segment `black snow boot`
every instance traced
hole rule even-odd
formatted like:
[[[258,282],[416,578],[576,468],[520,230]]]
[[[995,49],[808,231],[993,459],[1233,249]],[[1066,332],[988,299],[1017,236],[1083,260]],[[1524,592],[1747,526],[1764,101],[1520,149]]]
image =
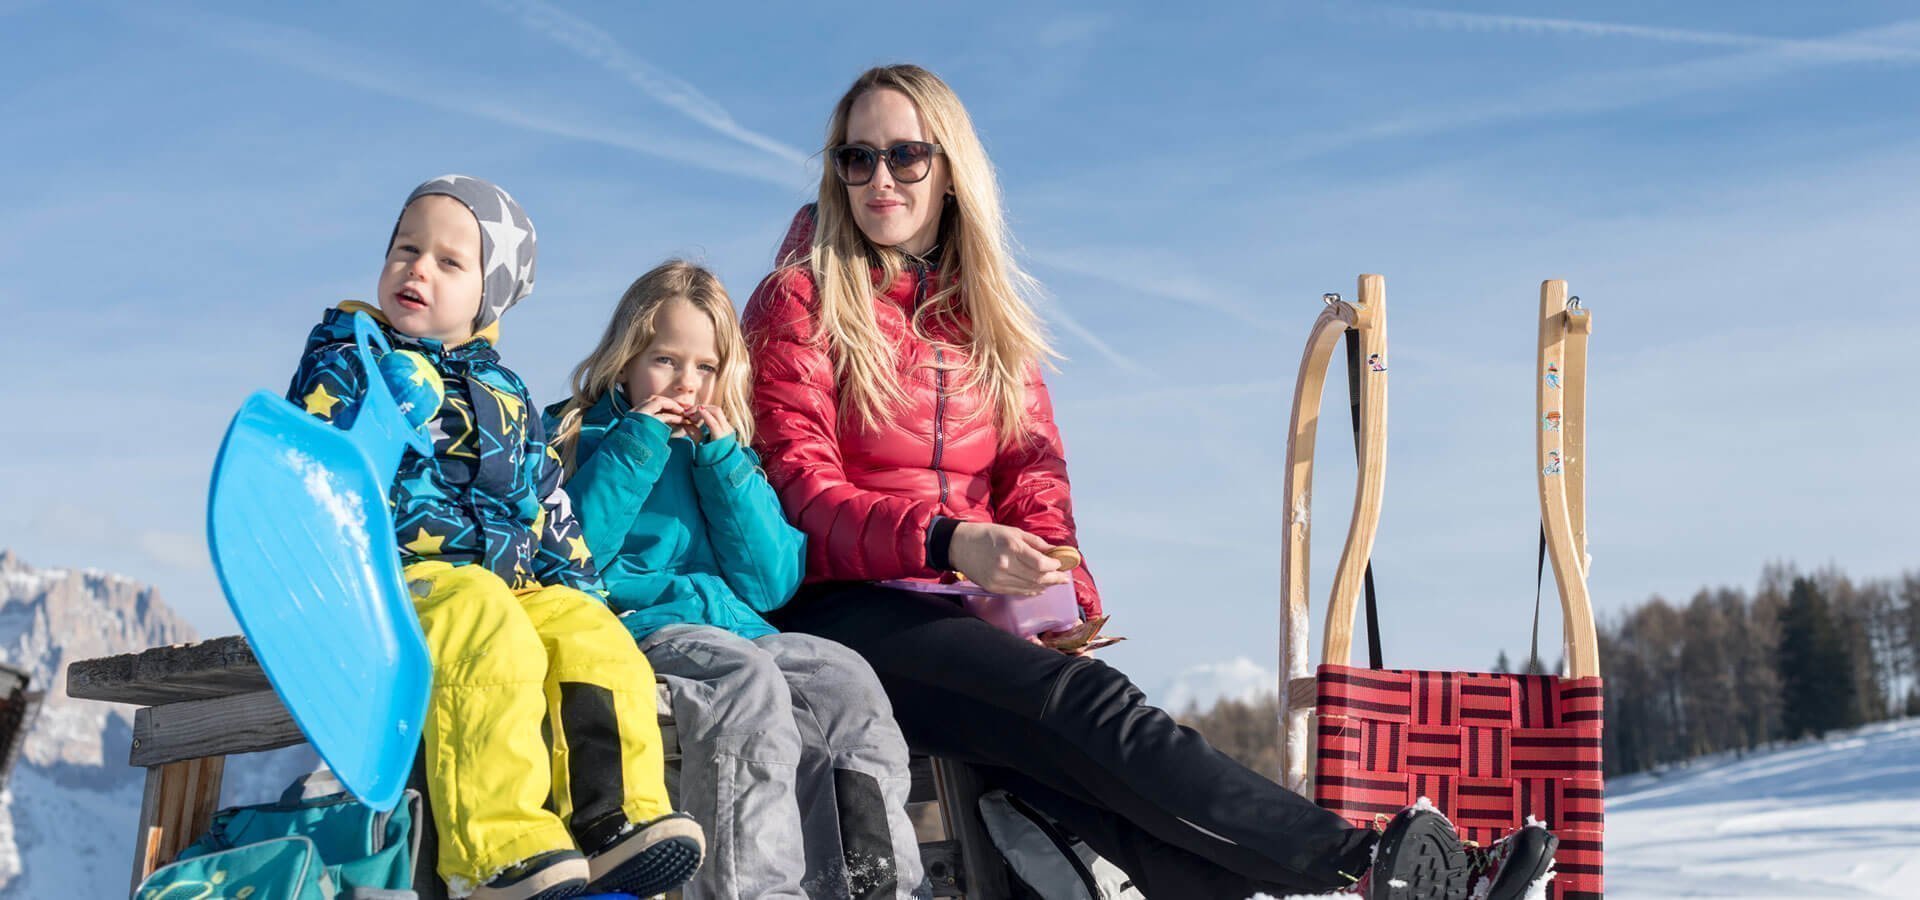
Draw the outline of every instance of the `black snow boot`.
[[[1467,853],[1451,823],[1431,806],[1420,804],[1402,811],[1386,825],[1376,844],[1374,861],[1361,886],[1365,900],[1465,900],[1468,896],[1470,865]]]

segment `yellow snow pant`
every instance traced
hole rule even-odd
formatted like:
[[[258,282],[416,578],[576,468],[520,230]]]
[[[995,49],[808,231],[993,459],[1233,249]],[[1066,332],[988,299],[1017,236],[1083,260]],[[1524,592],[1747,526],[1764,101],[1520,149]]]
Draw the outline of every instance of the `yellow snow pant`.
[[[427,561],[407,566],[405,574],[426,639],[434,672],[424,739],[431,810],[438,828],[438,872],[459,897],[513,864],[543,852],[576,848],[592,852],[631,823],[644,823],[669,812],[653,670],[615,614],[598,600],[570,587],[545,587],[515,592],[486,567]]]

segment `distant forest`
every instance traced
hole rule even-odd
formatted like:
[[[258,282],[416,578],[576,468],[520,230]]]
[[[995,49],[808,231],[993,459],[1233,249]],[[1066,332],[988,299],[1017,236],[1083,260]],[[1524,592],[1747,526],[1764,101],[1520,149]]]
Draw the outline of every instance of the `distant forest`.
[[[1806,574],[1778,564],[1762,571],[1757,589],[1703,588],[1681,605],[1658,596],[1599,622],[1599,645],[1606,697],[1604,758],[1608,775],[1624,774],[1719,751],[1737,751],[1920,712],[1920,570],[1889,579],[1855,581],[1833,568]],[[1250,701],[1224,699],[1208,709],[1179,711],[1180,720],[1202,732],[1216,746],[1270,778],[1278,772],[1278,702],[1271,694]],[[1504,651],[1491,667],[1493,671],[1540,670],[1538,661],[1513,663]]]

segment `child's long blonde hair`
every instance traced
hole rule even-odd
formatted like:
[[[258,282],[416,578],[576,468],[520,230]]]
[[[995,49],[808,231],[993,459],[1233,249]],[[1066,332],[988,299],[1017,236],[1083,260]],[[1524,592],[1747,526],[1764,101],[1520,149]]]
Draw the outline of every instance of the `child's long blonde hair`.
[[[860,96],[877,89],[899,90],[912,101],[926,124],[928,140],[940,144],[951,173],[953,197],[942,214],[942,247],[934,292],[913,315],[916,335],[928,340],[927,322],[965,323],[970,363],[956,388],[962,392],[982,387],[1004,444],[1024,435],[1025,372],[1029,365],[1056,356],[1027,297],[1038,285],[1014,263],[994,171],[966,110],[953,90],[933,73],[912,64],[872,68],[859,76],[837,104],[828,126],[827,148],[846,143],[851,109]],[[817,225],[808,260],[818,286],[820,320],[845,408],[870,428],[905,400],[893,348],[880,334],[871,301],[876,288],[891,284],[905,266],[905,256],[895,249],[872,247],[854,221],[848,191],[828,164],[820,182]],[[877,285],[871,269],[877,264],[881,270]]]
[[[715,404],[735,430],[738,441],[744,445],[751,443],[753,422],[749,409],[750,364],[737,313],[720,280],[707,269],[680,259],[671,259],[639,277],[624,293],[596,348],[574,369],[570,379],[572,393],[562,412],[551,440],[569,472],[575,468],[578,438],[585,413],[620,382],[628,366],[655,338],[655,319],[668,302],[679,298],[705,314],[713,324],[719,362],[714,385]]]

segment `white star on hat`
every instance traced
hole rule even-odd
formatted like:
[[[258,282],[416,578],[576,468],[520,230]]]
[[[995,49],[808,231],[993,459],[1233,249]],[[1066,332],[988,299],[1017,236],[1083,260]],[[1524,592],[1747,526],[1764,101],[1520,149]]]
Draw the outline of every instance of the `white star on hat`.
[[[487,232],[493,242],[493,253],[488,261],[485,274],[490,275],[501,267],[509,265],[518,266],[518,253],[521,246],[530,236],[528,232],[509,221],[491,221],[483,220],[479,223]]]

